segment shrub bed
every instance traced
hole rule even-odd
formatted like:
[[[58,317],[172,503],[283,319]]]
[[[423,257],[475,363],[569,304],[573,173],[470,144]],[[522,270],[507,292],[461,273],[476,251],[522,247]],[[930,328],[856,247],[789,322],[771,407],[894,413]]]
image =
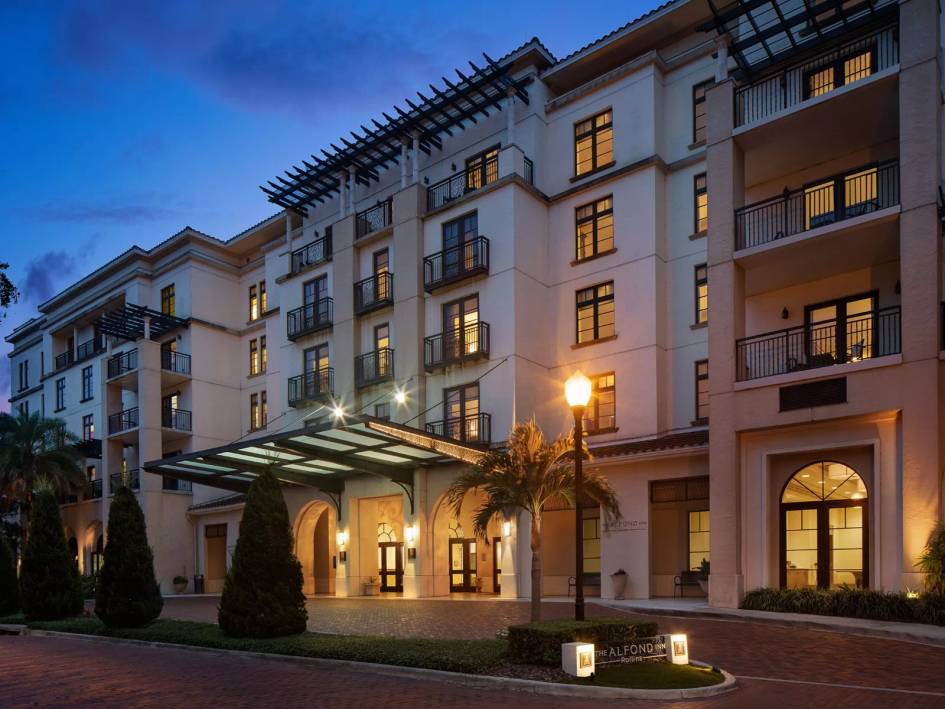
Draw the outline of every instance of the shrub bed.
[[[657,623],[645,622],[633,622],[619,618],[580,621],[566,620],[540,621],[509,627],[509,658],[513,663],[558,666],[561,662],[561,644],[569,642],[583,642],[599,644],[622,644],[631,642],[637,639],[655,636],[658,632]]]
[[[887,593],[873,590],[846,588],[832,590],[759,588],[748,592],[741,604],[741,609],[857,618],[887,621],[912,622],[945,625],[945,598],[925,593],[917,598],[910,598],[904,593]]]

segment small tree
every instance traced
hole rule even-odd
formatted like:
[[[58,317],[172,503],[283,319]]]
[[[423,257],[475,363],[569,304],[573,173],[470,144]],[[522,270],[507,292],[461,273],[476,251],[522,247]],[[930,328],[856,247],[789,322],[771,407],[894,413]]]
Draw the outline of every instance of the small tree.
[[[95,613],[108,627],[138,627],[146,625],[158,617],[164,605],[159,586],[155,579],[152,551],[148,544],[144,516],[135,496],[127,486],[122,485],[115,492],[110,509],[107,536],[102,567],[97,585],[95,599]]]
[[[287,510],[278,481],[270,470],[266,470],[250,485],[240,525],[239,537],[225,581],[218,616],[219,627],[228,635],[239,637],[271,637],[300,633],[306,629],[307,614],[303,592],[303,577],[300,563],[293,553],[293,541]]]
[[[945,521],[939,521],[934,528],[922,553],[919,558],[918,566],[926,576],[925,581],[926,590],[930,594],[945,597]]]
[[[56,496],[48,486],[42,484],[33,497],[33,512],[27,541],[23,550],[20,579],[21,601],[26,617],[31,620],[52,620],[76,615],[81,611],[83,604],[81,581],[68,547]]]
[[[19,591],[16,570],[15,557],[5,535],[0,532],[0,615],[6,615],[15,612],[19,607]]]

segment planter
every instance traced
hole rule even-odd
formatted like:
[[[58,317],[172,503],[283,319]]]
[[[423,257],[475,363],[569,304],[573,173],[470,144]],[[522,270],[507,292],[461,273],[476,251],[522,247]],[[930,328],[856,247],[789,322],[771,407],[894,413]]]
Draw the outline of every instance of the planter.
[[[182,582],[174,582],[173,585],[174,591],[179,594],[184,593],[187,588],[187,580]]]
[[[623,600],[626,589],[628,576],[625,573],[621,574],[611,574],[611,575],[615,600]]]
[[[375,596],[379,595],[380,589],[380,584],[376,583],[368,582],[363,582],[362,586],[363,588],[363,596]]]

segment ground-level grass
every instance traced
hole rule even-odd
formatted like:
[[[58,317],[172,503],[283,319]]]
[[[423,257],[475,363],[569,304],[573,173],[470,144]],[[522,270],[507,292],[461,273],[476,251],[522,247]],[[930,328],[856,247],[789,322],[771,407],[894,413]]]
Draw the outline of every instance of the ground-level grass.
[[[602,686],[645,689],[679,689],[712,686],[725,681],[722,673],[711,669],[690,665],[676,665],[662,661],[645,662],[609,665],[599,668],[593,679],[587,678],[573,679],[570,683],[591,686]]]

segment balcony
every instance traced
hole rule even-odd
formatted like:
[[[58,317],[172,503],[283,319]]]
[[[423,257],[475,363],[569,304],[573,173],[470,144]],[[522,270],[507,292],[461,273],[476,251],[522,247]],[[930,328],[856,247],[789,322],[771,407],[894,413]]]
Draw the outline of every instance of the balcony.
[[[332,257],[332,239],[330,231],[327,230],[324,236],[291,253],[290,275],[297,274],[311,267],[330,261]]]
[[[476,414],[427,423],[424,428],[428,433],[449,438],[468,444],[479,444],[488,445],[491,441],[491,414],[481,412]]]
[[[127,477],[128,485],[131,490],[136,491],[140,490],[140,474],[139,469],[133,469],[123,473],[113,473],[110,477],[110,488],[113,494],[120,487],[124,484],[123,475]]]
[[[95,479],[93,480],[89,480],[85,483],[83,491],[83,499],[87,500],[98,499],[102,498],[103,494],[103,479]]]
[[[432,185],[427,188],[427,211],[432,211],[498,180],[498,155],[494,155],[486,160],[453,175]]]
[[[779,71],[739,87],[735,93],[735,115],[736,127],[758,123],[782,111],[829,94],[897,65],[899,61],[897,26],[888,26],[842,44],[805,61],[793,64]]]
[[[107,362],[107,375],[108,379],[116,378],[137,370],[138,366],[138,351],[136,348],[111,356]]]
[[[191,374],[191,359],[190,355],[174,351],[166,348],[162,348],[160,354],[162,374],[162,386],[165,386],[181,382],[189,378]]]
[[[430,293],[447,285],[482,274],[487,274],[489,269],[489,240],[483,236],[478,236],[472,240],[425,257],[423,261],[424,275],[424,290]]]
[[[356,226],[356,239],[359,239],[392,226],[392,197],[386,200],[379,203],[373,207],[357,213],[355,218]]]
[[[739,339],[736,343],[736,381],[745,381],[859,361],[901,353],[900,306],[892,306],[848,317],[843,327],[835,319]]]
[[[757,247],[790,236],[899,205],[899,163],[894,160],[861,167],[820,180],[808,187],[792,191],[785,191],[782,195],[743,207],[735,211],[736,229],[736,250]]]
[[[306,304],[287,313],[287,336],[290,340],[294,340],[305,335],[320,331],[332,327],[333,301],[329,296],[321,299],[314,303]]]
[[[389,306],[393,304],[393,273],[383,272],[354,283],[354,314],[363,314]]]
[[[78,345],[76,352],[76,362],[82,362],[98,354],[105,352],[106,346],[105,337],[102,335],[97,335],[91,339]]]
[[[137,406],[129,409],[112,414],[108,418],[108,428],[109,436],[138,428],[139,422],[139,410]]]
[[[358,388],[391,380],[394,376],[394,350],[390,348],[382,348],[355,357],[354,363],[355,367],[355,383]]]
[[[294,407],[301,406],[322,401],[333,393],[333,368],[325,367],[319,370],[308,372],[288,379],[288,404]]]
[[[188,432],[192,431],[192,412],[178,408],[168,407],[162,408],[162,428],[183,432]]]
[[[485,359],[489,357],[490,328],[488,323],[480,321],[458,330],[449,331],[424,338],[424,365],[426,370],[430,371],[450,365]]]
[[[72,350],[68,350],[56,356],[54,361],[55,365],[55,370],[58,371],[69,367],[73,365],[75,361],[75,355]]]

